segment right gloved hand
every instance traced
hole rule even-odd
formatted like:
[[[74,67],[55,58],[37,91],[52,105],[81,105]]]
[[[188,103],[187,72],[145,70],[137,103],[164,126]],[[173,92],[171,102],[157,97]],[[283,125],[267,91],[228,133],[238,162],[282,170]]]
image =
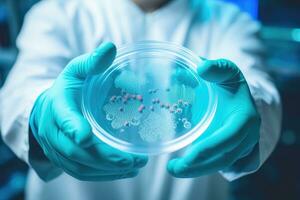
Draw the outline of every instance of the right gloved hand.
[[[70,175],[80,180],[95,181],[101,181],[127,178],[136,176],[140,168],[146,165],[148,157],[122,152],[105,144],[93,135],[91,128],[87,120],[82,116],[80,107],[81,95],[81,91],[85,78],[89,75],[102,73],[106,68],[110,66],[115,57],[116,49],[112,43],[104,43],[91,54],[86,54],[78,57],[72,60],[58,77],[51,88],[48,89],[40,95],[36,101],[30,117],[30,127],[35,138],[46,156],[50,161]]]

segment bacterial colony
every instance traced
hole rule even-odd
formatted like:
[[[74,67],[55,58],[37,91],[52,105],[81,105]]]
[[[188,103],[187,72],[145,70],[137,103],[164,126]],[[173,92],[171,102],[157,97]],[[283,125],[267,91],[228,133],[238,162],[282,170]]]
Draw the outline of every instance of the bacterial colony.
[[[130,93],[120,88],[119,93],[107,97],[106,103],[104,104],[103,109],[105,113],[105,118],[106,120],[114,131],[121,136],[125,134],[138,134],[141,140],[145,142],[150,142],[165,141],[177,137],[176,134],[181,134],[182,132],[186,132],[192,128],[192,124],[189,118],[189,114],[192,106],[192,104],[189,100],[181,98],[173,99],[165,102],[167,98],[159,98],[163,96],[169,96],[176,88],[156,88],[148,90],[142,94]]]

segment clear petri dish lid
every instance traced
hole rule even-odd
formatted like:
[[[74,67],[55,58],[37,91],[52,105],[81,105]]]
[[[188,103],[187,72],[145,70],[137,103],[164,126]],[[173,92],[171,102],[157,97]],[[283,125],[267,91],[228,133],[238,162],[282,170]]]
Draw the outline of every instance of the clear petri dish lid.
[[[127,152],[139,154],[157,154],[175,151],[184,147],[190,144],[198,138],[207,129],[215,114],[218,100],[216,94],[213,89],[214,85],[204,80],[198,75],[196,70],[198,65],[203,61],[192,52],[183,47],[165,42],[147,41],[127,45],[118,49],[116,58],[111,66],[102,74],[90,76],[86,79],[82,92],[82,112],[91,125],[94,134],[102,141],[113,147]]]

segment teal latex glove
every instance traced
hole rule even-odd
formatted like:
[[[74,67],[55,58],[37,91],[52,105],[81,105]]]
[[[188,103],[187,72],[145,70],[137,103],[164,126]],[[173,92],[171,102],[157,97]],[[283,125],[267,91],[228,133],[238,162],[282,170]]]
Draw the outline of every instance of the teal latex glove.
[[[240,159],[244,157],[252,151],[259,139],[260,117],[257,111],[246,81],[242,73],[235,64],[227,60],[222,59],[220,60],[205,60],[197,69],[199,76],[208,81],[216,84],[216,91],[219,98],[219,102],[215,117],[207,131],[195,142],[189,147],[183,157],[177,158],[169,161],[167,168],[172,176],[184,178],[195,177],[227,169]]]
[[[93,135],[91,128],[88,122],[82,115],[80,107],[81,95],[81,91],[85,78],[89,75],[102,73],[106,68],[110,66],[115,57],[116,49],[112,43],[105,43],[96,49],[93,53],[80,56],[72,60],[58,77],[51,88],[42,93],[36,101],[30,117],[30,126],[34,136],[37,141],[50,161],[70,175],[80,180],[95,181],[99,181],[112,180],[133,177],[137,175],[138,169],[144,166],[147,161],[147,157],[122,152],[105,144]]]

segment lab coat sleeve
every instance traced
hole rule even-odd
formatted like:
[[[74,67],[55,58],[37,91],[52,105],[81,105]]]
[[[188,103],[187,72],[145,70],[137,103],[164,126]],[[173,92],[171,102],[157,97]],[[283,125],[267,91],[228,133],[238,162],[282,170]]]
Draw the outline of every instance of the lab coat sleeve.
[[[59,5],[58,1],[43,1],[32,8],[32,9],[27,15],[21,32],[17,41],[17,45],[19,49],[19,54],[16,63],[9,74],[0,94],[1,101],[0,118],[1,133],[4,141],[18,157],[28,163],[42,179],[47,180],[55,177],[61,173],[61,170],[53,165],[44,155],[42,150],[35,141],[33,136],[29,134],[30,130],[29,123],[29,117],[35,101],[38,96],[46,89],[50,87],[54,80],[65,66],[72,56],[71,48],[67,35],[70,29],[67,25],[67,18],[64,14],[63,8]]]
[[[281,107],[280,98],[278,93],[270,78],[265,71],[265,65],[263,61],[264,55],[264,50],[262,44],[259,39],[260,24],[254,21],[246,13],[240,13],[236,8],[230,8],[233,10],[227,10],[228,13],[232,13],[233,17],[223,18],[223,20],[228,20],[228,26],[223,26],[224,30],[220,31],[222,34],[222,41],[217,45],[219,54],[215,57],[229,59],[237,64],[244,75],[261,118],[260,136],[259,141],[250,154],[240,159],[229,168],[220,172],[226,179],[231,181],[243,176],[254,172],[258,170],[270,155],[274,149],[279,138],[281,129]]]

